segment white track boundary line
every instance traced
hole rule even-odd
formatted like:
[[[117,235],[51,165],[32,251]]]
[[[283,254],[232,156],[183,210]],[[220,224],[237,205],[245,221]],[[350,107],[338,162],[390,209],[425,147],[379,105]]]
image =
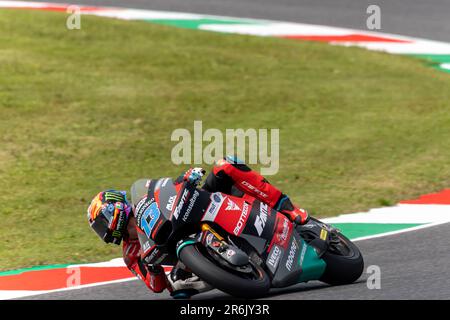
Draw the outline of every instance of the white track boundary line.
[[[108,281],[89,284],[70,287],[63,288],[51,290],[39,291],[31,291],[23,290],[18,291],[12,290],[0,290],[0,299],[8,300],[9,299],[28,297],[35,296],[52,293],[77,290],[88,288],[113,284],[134,281],[139,279],[133,276],[129,278]]]
[[[419,230],[449,223],[448,221],[444,221],[446,222],[441,222],[431,223],[423,225],[400,230],[383,233],[378,234],[369,236],[365,236],[352,239],[350,240],[353,242],[361,241],[366,240],[384,237],[409,232]]]

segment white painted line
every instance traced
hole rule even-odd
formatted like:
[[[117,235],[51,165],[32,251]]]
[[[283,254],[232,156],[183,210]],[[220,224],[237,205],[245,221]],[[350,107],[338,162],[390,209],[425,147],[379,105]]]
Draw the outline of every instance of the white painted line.
[[[371,239],[394,235],[409,232],[418,230],[432,227],[448,223],[449,222],[439,222],[435,223],[432,223],[424,225],[409,228],[385,233],[368,236],[360,237],[352,239],[350,240],[353,242],[361,241]]]
[[[436,205],[414,204],[400,204],[395,206],[371,209],[367,212],[340,215],[336,217],[321,219],[323,222],[330,223],[421,223],[450,222],[450,205]]]
[[[0,7],[11,8],[17,7],[18,8],[30,7],[37,8],[42,8],[47,6],[50,5],[46,3],[34,2],[14,1],[0,1]]]
[[[76,264],[67,266],[67,268],[82,267],[126,267],[126,265],[123,260],[122,258],[115,258],[109,261],[95,263],[81,264]]]
[[[114,18],[122,19],[127,20],[137,20],[156,19],[179,20],[191,20],[200,19],[203,17],[197,14],[181,13],[172,12],[156,11],[133,9],[126,9],[110,8],[106,8],[109,10],[101,11],[91,11],[83,12],[83,14]]]

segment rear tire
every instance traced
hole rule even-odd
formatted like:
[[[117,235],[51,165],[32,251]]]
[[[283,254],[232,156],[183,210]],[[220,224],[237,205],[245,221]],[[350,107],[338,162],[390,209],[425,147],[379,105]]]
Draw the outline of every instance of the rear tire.
[[[364,263],[362,255],[360,251],[356,245],[343,235],[341,233],[337,233],[338,237],[343,241],[350,250],[350,255],[341,255],[328,251],[321,257],[326,263],[326,269],[320,280],[321,281],[331,285],[341,285],[353,283],[360,277],[364,269]]]
[[[222,268],[207,258],[199,249],[196,245],[188,245],[183,247],[179,253],[180,260],[195,274],[203,280],[218,289],[233,296],[244,298],[256,298],[264,295],[270,290],[270,279],[264,270],[259,266],[255,264],[252,264],[258,275],[256,279],[248,279],[241,277]]]

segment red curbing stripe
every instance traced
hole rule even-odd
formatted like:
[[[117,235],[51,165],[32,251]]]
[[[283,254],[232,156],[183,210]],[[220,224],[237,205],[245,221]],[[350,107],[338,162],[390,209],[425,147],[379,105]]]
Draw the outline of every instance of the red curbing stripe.
[[[444,189],[444,190],[438,193],[429,194],[421,196],[417,199],[401,201],[400,204],[433,204],[446,205],[450,205],[450,189]]]
[[[5,276],[0,278],[0,290],[30,290],[34,291],[59,289],[68,287],[71,283],[79,285],[83,285],[101,282],[111,281],[133,277],[133,274],[125,267],[69,267],[67,268],[35,271],[25,272],[17,275]],[[75,281],[77,272],[79,276],[79,282]]]
[[[41,291],[54,290],[83,285],[126,279],[136,277],[125,267],[104,267],[70,266],[66,268],[43,270],[29,271],[14,275],[4,276],[0,277],[0,290],[12,290]],[[170,272],[172,268],[171,266],[164,266],[165,272]],[[79,277],[79,282],[75,281],[78,273]]]
[[[406,43],[412,43],[412,41],[376,36],[360,34],[350,34],[348,35],[289,35],[281,36],[279,37],[290,39],[310,41],[331,42],[383,42]]]
[[[14,6],[8,7],[4,7],[6,8],[13,9],[17,9],[34,10],[49,11],[66,12],[66,11],[70,5],[57,5],[53,6],[49,5],[51,6],[40,7],[36,7],[32,6],[28,7],[12,7]],[[103,11],[107,11],[111,9],[109,9],[96,7],[82,6],[77,6],[80,8],[80,12],[90,12]]]

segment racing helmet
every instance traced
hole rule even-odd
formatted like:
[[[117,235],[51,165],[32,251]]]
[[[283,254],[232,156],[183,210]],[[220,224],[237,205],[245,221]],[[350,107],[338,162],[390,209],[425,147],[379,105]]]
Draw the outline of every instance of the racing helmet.
[[[104,242],[120,245],[121,242],[127,227],[131,211],[131,207],[127,201],[125,191],[109,190],[101,192],[95,196],[87,210],[87,216],[90,226]]]

